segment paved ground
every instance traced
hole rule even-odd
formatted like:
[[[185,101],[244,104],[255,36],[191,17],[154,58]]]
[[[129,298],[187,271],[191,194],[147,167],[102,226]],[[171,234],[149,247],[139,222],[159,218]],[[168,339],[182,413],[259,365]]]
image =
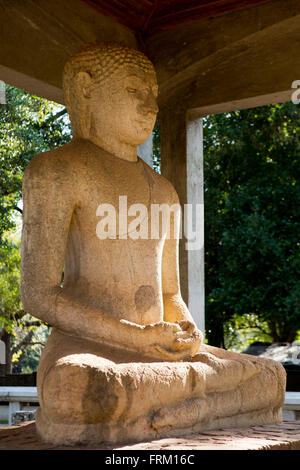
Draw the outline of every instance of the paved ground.
[[[97,446],[96,449],[103,450],[185,450],[189,451],[194,450],[290,450],[300,450],[300,421],[285,421],[278,425],[257,426],[249,428],[230,429],[226,429],[214,431],[208,431],[179,438],[167,438],[149,442],[119,446],[110,447],[106,446]],[[0,429],[0,450],[46,450],[79,449],[79,448],[56,447],[39,442],[36,436],[35,429],[35,422],[33,421]]]

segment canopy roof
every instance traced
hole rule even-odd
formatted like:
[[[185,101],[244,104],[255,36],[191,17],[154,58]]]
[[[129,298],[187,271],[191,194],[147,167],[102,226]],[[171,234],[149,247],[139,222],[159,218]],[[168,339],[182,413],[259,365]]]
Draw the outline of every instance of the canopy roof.
[[[256,6],[260,4],[267,3],[273,0],[108,0],[82,0],[103,14],[108,16],[126,26],[135,33],[150,34],[173,27],[180,24],[222,15]]]
[[[128,46],[141,49],[153,62],[157,72],[159,88],[159,108],[178,106],[188,109],[195,109],[204,114],[221,112],[291,99],[293,82],[300,79],[299,45],[300,41],[300,0],[83,0],[9,0],[1,3],[0,54],[0,79],[35,94],[62,103],[62,70],[67,59],[86,43],[98,41],[116,41]]]

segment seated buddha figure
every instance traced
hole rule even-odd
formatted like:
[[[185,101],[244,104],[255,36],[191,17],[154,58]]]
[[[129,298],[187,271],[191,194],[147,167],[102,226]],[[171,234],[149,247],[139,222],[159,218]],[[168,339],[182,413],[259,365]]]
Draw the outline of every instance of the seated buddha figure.
[[[140,52],[114,43],[89,44],[69,59],[64,67],[63,82],[65,102],[70,118],[74,137],[69,144],[35,156],[26,168],[23,183],[24,216],[22,238],[22,273],[21,292],[23,305],[27,312],[51,325],[52,331],[41,357],[37,376],[40,407],[37,411],[36,428],[41,440],[55,444],[64,445],[132,442],[167,436],[178,436],[206,429],[280,422],[285,388],[285,371],[279,363],[206,345],[181,296],[179,279],[178,254],[180,211],[178,196],[170,182],[153,170],[137,156],[137,146],[147,140],[153,130],[158,110],[156,100],[158,91],[155,70],[148,58]],[[106,236],[99,236],[99,207],[115,207],[118,214],[120,196],[125,197],[129,208],[137,204],[147,207],[164,204],[175,208],[170,214],[169,232],[162,224],[157,237],[130,236],[130,230],[116,216],[116,234],[112,231]]]

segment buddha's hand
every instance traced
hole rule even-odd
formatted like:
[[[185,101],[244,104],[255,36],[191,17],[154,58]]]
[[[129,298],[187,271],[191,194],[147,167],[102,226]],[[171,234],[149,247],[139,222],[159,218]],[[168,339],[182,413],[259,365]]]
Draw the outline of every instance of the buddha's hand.
[[[145,352],[161,360],[171,360],[175,361],[187,359],[198,352],[202,339],[202,334],[191,321],[183,321],[175,323],[171,323],[162,321],[154,324],[146,325],[144,328],[145,335],[147,338],[145,342]]]

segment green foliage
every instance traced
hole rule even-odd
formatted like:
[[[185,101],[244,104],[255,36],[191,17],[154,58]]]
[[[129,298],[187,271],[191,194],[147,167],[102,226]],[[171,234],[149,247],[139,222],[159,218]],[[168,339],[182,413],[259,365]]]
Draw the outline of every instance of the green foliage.
[[[41,323],[34,321],[33,317],[27,314],[18,323],[14,325],[13,331],[12,352],[12,364],[14,373],[31,373],[37,371],[38,366],[41,354],[50,332],[49,327]]]
[[[13,327],[14,317],[21,312],[23,312],[20,297],[20,242],[12,238],[5,237],[4,242],[0,247],[0,327],[6,326],[6,330],[10,332]]]
[[[244,351],[251,343],[258,341],[262,341],[271,343],[273,339],[270,334],[267,322],[263,322],[259,316],[254,314],[243,314],[245,315],[234,314],[228,321],[224,323],[224,328],[225,348],[228,349],[240,352]]]
[[[65,110],[61,105],[33,96],[22,90],[6,85],[6,98],[7,104],[0,106],[0,244],[4,233],[15,227],[14,215],[21,210],[18,206],[21,199],[23,171],[28,163],[35,154],[46,151],[70,141],[71,133]]]
[[[23,171],[33,156],[39,153],[53,149],[70,141],[71,133],[68,116],[64,107],[55,103],[30,95],[23,91],[10,86],[6,86],[6,98],[7,104],[0,106],[0,326],[2,338],[10,349],[10,358],[14,366],[14,371],[22,372],[36,370],[40,353],[48,334],[48,327],[37,321],[23,310],[20,298],[20,240],[14,233],[20,221]]]
[[[14,372],[31,372],[36,370],[41,352],[48,335],[48,327],[38,320],[27,314],[23,309],[20,297],[20,266],[21,262],[20,247],[20,240],[16,237],[10,234],[5,234],[4,241],[0,247],[0,329],[6,332],[5,337],[9,337],[9,346],[11,350],[9,356],[12,363]]]
[[[293,341],[300,327],[300,189],[299,183],[300,174],[300,107],[289,102],[279,105],[273,105],[208,117],[205,122],[204,143],[205,167],[205,224],[206,256],[206,311],[207,335],[211,344],[225,346],[224,325],[234,325],[233,319],[238,315],[254,315],[258,320],[257,328],[265,335],[266,331],[276,341]]]
[[[280,104],[210,116],[203,119],[204,135],[205,242],[206,337],[210,344],[223,347],[242,349],[252,341],[290,341],[299,338],[300,330],[300,253],[300,188],[298,183],[300,178],[300,107],[289,102]],[[159,127],[154,131],[154,168],[160,170],[160,160]]]

